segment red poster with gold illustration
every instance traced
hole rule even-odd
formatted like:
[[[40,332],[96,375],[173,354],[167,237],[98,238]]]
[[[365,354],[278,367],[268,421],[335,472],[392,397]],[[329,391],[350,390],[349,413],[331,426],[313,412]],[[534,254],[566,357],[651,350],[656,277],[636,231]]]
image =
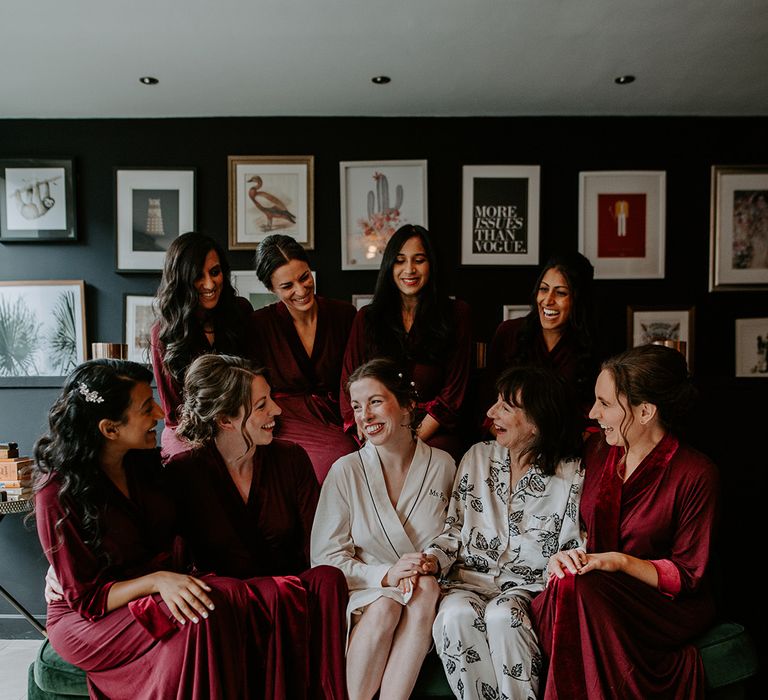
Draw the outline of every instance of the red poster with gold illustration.
[[[646,194],[612,194],[598,194],[598,257],[615,258],[646,257]]]

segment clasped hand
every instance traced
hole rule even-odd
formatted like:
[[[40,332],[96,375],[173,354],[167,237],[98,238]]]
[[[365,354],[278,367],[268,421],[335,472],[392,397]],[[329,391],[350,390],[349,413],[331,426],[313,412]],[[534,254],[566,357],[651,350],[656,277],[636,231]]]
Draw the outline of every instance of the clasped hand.
[[[548,578],[554,575],[560,579],[564,578],[566,571],[574,575],[582,575],[592,571],[616,572],[621,570],[621,554],[616,552],[588,553],[582,549],[571,549],[558,552],[549,559],[547,566]]]
[[[415,582],[419,576],[433,574],[437,572],[437,565],[434,557],[426,555],[420,552],[415,552],[404,555],[390,568],[382,581],[383,585],[388,586],[397,586],[403,593],[407,593],[411,591]]]

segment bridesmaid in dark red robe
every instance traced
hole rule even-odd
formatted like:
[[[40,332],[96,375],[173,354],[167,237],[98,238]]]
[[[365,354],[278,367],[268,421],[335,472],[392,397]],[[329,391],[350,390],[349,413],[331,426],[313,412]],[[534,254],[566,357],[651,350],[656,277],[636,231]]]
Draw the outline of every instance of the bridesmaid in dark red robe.
[[[163,413],[152,397],[151,372],[132,362],[96,359],[75,369],[49,416],[50,432],[35,445],[37,463],[35,510],[40,542],[62,585],[63,597],[49,604],[47,624],[50,642],[63,658],[86,671],[90,697],[108,699],[222,699],[260,696],[265,688],[259,679],[264,654],[259,640],[270,635],[271,622],[262,598],[240,580],[210,576],[202,579],[182,574],[174,561],[175,523],[173,503],[159,484],[161,465],[156,451],[154,426]]]
[[[314,282],[306,252],[293,238],[274,233],[265,238],[258,248],[255,265],[258,278],[279,297],[280,301],[254,312],[249,325],[249,343],[255,358],[268,368],[273,395],[282,410],[276,433],[278,437],[300,444],[309,456],[319,483],[323,481],[332,464],[339,458],[357,449],[356,443],[343,431],[338,396],[342,359],[355,314],[355,307],[347,302],[317,297],[314,293]]]
[[[426,228],[411,225],[402,227],[392,236],[384,252],[372,303],[362,309],[355,319],[343,361],[340,398],[345,431],[355,432],[355,421],[346,390],[346,383],[356,368],[374,357],[388,357],[398,364],[414,384],[418,395],[417,410],[423,416],[418,428],[418,436],[429,445],[449,452],[458,463],[469,443],[467,426],[463,409],[471,367],[473,345],[470,309],[466,303],[444,297],[439,291],[434,254]]]
[[[707,569],[716,516],[718,481],[715,467],[705,456],[683,445],[669,431],[686,408],[691,390],[686,378],[685,358],[672,349],[643,345],[608,361],[598,379],[592,417],[598,420],[606,435],[590,437],[585,454],[586,478],[579,511],[587,536],[587,552],[559,553],[550,560],[548,588],[534,601],[535,624],[548,666],[545,698],[604,700],[615,698],[703,698],[705,683],[700,658],[691,640],[711,626],[715,610],[707,579]]]
[[[547,261],[536,282],[531,297],[532,307],[530,313],[523,318],[503,321],[497,329],[488,351],[486,381],[482,392],[483,408],[494,401],[493,389],[496,380],[504,370],[512,366],[531,365],[547,367],[566,379],[576,390],[586,416],[592,403],[592,392],[597,372],[597,364],[593,348],[594,330],[592,299],[592,287],[593,269],[588,260],[578,253],[553,257]]]
[[[186,376],[185,391],[189,399],[180,418],[179,434],[197,445],[194,450],[176,455],[167,465],[168,482],[173,485],[183,527],[196,566],[222,575],[247,578],[252,585],[256,577],[274,577],[280,581],[282,600],[280,611],[286,631],[277,641],[284,649],[275,649],[269,667],[276,666],[275,675],[293,684],[294,696],[341,699],[346,697],[345,660],[347,585],[342,571],[330,566],[309,567],[309,542],[320,489],[307,454],[300,445],[271,438],[280,409],[272,400],[266,380],[248,361],[227,356],[204,356],[193,362]],[[243,413],[243,399],[254,402],[250,415]],[[247,380],[251,386],[250,397],[244,397],[241,383]],[[240,426],[246,426],[251,445],[243,452],[248,443]]]
[[[218,352],[242,356],[247,355],[245,329],[252,307],[246,299],[236,296],[230,280],[230,267],[224,251],[214,239],[198,232],[188,232],[175,239],[166,253],[163,274],[157,294],[156,304],[160,318],[151,328],[151,358],[161,405],[165,414],[165,425],[162,437],[163,454],[165,458],[189,448],[175,437],[175,431],[178,421],[178,411],[183,399],[182,391],[184,372],[194,358],[205,353]]]

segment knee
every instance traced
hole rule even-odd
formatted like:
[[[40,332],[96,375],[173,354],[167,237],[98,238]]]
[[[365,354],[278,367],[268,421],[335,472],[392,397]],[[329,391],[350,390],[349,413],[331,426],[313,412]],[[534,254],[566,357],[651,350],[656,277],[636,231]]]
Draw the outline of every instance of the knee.
[[[420,576],[415,584],[414,594],[408,605],[408,614],[419,618],[426,622],[430,622],[434,619],[436,607],[440,592],[439,585],[434,577],[430,576]]]
[[[464,600],[460,602],[452,600],[450,596],[443,600],[438,610],[433,629],[433,634],[437,635],[440,630],[449,630],[453,636],[461,633],[461,631],[470,628],[483,629],[483,622],[468,601]]]
[[[386,597],[382,597],[370,604],[365,610],[363,614],[367,623],[384,632],[392,633],[399,623],[402,613],[402,606],[398,603]]]
[[[346,597],[348,593],[346,578],[342,571],[334,566],[324,565],[320,565],[303,572],[299,577],[309,590],[320,595],[341,595]]]
[[[485,622],[489,638],[503,638],[513,635],[524,638],[533,635],[532,627],[525,601],[507,600],[502,599],[501,604],[497,604],[494,600],[487,605],[485,613]]]

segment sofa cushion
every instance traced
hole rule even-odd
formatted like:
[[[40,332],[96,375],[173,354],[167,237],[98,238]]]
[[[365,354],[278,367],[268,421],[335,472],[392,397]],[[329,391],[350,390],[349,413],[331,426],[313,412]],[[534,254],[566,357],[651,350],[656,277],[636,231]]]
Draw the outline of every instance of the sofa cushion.
[[[37,686],[43,691],[57,695],[81,697],[88,697],[85,672],[63,660],[53,648],[47,639],[40,648],[34,663],[34,679]]]
[[[715,689],[740,682],[754,675],[757,671],[757,655],[751,639],[741,624],[726,622],[716,625],[694,642],[702,658],[708,688]]]

